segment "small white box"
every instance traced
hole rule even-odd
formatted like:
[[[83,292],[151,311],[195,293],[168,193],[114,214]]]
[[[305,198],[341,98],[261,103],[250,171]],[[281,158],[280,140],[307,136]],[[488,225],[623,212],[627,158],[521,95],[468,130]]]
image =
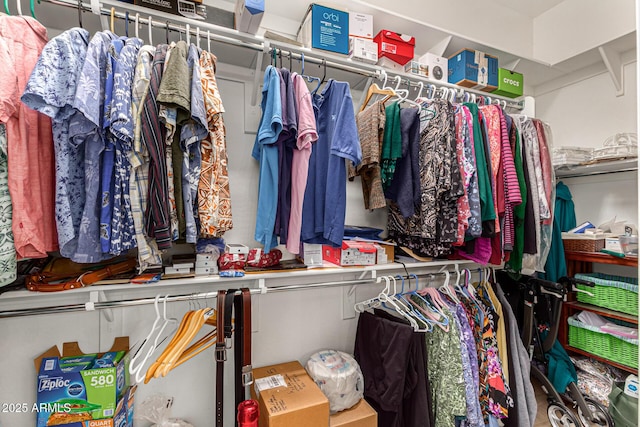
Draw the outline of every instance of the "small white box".
[[[351,12],[349,12],[349,37],[360,37],[368,39],[373,39],[373,15]]]
[[[212,266],[213,267],[196,267],[195,270],[195,275],[198,276],[205,276],[217,274],[217,269]]]
[[[404,66],[392,60],[387,57],[383,57],[378,60],[377,65],[378,65],[391,70],[400,72],[404,72]]]
[[[206,260],[204,261],[197,261],[195,265],[196,268],[205,268],[212,267],[216,265],[216,261],[211,260],[207,261]]]
[[[190,262],[180,262],[176,263],[173,263],[171,267],[171,268],[178,269],[187,269],[192,268],[194,267],[194,263]]]
[[[617,237],[613,238],[606,238],[605,241],[605,249],[610,251],[622,253],[623,252],[621,246],[620,241],[621,240]]]
[[[230,243],[232,244],[226,244],[225,247],[225,251],[226,253],[235,254],[243,254],[248,255],[250,249],[246,246],[241,244],[236,244]]]
[[[427,53],[419,58],[418,62],[427,66],[428,71],[428,75],[431,80],[439,81],[448,82],[448,59],[431,53]]]
[[[321,267],[323,264],[323,244],[313,244],[303,243],[302,256],[305,264],[309,267]]]
[[[165,267],[165,275],[182,274],[190,274],[192,269],[187,267],[185,268]]]
[[[215,255],[210,253],[200,253],[196,254],[196,263],[198,263],[208,261],[215,261]]]
[[[260,25],[262,19],[264,15],[265,7],[265,0],[236,0],[235,13],[235,25],[237,30],[247,33],[256,34]]]
[[[349,58],[360,61],[365,63],[376,64],[378,60],[378,47],[376,42],[367,39],[355,37],[351,37],[350,39]]]

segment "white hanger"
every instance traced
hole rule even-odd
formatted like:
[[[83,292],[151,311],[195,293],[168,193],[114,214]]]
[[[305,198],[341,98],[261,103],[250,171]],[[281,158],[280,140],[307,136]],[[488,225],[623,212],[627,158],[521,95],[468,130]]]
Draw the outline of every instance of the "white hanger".
[[[146,363],[151,357],[155,351],[161,343],[160,338],[168,325],[171,324],[178,325],[178,320],[175,318],[167,318],[167,314],[166,310],[167,306],[167,300],[169,296],[168,294],[164,297],[163,308],[163,318],[164,322],[158,331],[155,337],[152,347],[149,348],[135,375],[137,383],[141,383],[145,378],[146,370],[143,369]],[[174,334],[176,327],[174,330],[167,335]]]
[[[152,35],[152,31],[153,23],[152,18],[150,15],[148,18],[148,30],[149,44],[153,46]]]
[[[210,30],[207,30],[207,50],[210,54],[211,52],[211,45]]]
[[[186,32],[185,30],[186,37],[186,41],[188,47],[190,44],[190,35],[191,37],[190,28],[190,24],[187,23],[186,26]]]
[[[137,374],[138,371],[140,371],[144,363],[145,358],[143,358],[143,362],[138,365],[136,363],[143,353],[143,350],[146,346],[151,344],[152,335],[161,328],[159,324],[161,320],[162,320],[158,304],[160,297],[159,293],[155,298],[154,305],[156,316],[151,329],[149,333],[142,343],[139,349],[130,362],[129,369],[130,374],[133,375]]]
[[[22,0],[16,0],[16,4],[17,8],[18,16],[22,16],[21,1]]]
[[[139,13],[136,13],[134,20],[135,28],[135,37],[138,38],[139,38]]]
[[[200,50],[200,27],[196,27],[196,45]]]

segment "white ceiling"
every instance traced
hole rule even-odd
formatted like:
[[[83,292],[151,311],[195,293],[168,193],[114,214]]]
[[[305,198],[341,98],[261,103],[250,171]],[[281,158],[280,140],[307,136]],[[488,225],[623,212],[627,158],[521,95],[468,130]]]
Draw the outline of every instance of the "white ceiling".
[[[489,0],[498,4],[516,11],[531,18],[534,18],[563,2],[565,0]]]

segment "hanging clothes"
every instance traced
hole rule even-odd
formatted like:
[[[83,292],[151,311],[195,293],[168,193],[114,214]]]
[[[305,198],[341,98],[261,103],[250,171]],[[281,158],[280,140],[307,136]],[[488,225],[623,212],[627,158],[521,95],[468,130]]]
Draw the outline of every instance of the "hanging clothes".
[[[223,118],[224,108],[215,75],[217,58],[211,52],[203,51],[200,56],[201,78],[208,125],[208,136],[201,143],[201,155],[202,159],[201,172],[198,187],[198,210],[201,230],[200,234],[204,237],[220,237],[227,231],[233,228],[233,224],[226,141],[226,130]]]
[[[190,44],[187,58],[188,72],[190,79],[190,113],[184,117],[179,115],[178,119],[181,126],[180,141],[180,148],[183,153],[182,182],[185,223],[185,239],[187,243],[196,243],[199,234],[198,207],[197,196],[202,164],[201,141],[208,135],[207,124],[207,119],[200,68],[200,51],[195,45]]]
[[[156,240],[157,245],[159,250],[168,249],[172,246],[168,188],[168,177],[166,161],[166,146],[165,142],[166,128],[160,125],[158,105],[156,101],[161,80],[168,46],[163,44],[156,47],[152,63],[148,93],[144,101],[141,128],[141,138],[148,151],[150,159],[149,164],[149,173],[148,204],[145,213],[145,220],[146,234]]]
[[[78,240],[78,246],[75,257],[78,262],[87,263],[98,262],[107,258],[102,251],[101,245],[100,214],[102,202],[100,195],[100,169],[105,142],[105,134],[103,126],[104,116],[103,106],[105,98],[105,85],[107,73],[107,52],[112,41],[117,37],[111,32],[98,32],[90,40],[79,83],[76,92],[73,107],[77,112],[71,117],[69,127],[70,136],[74,144],[79,147],[84,147],[85,175],[84,189],[85,193],[85,200]]]
[[[141,139],[142,115],[146,99],[149,91],[151,70],[155,47],[146,45],[141,47],[138,55],[132,90],[132,108],[134,127],[134,138],[129,157],[131,168],[129,188],[129,196],[138,252],[138,266],[140,271],[144,271],[148,266],[162,263],[161,255],[155,240],[145,234],[144,214],[148,208],[149,170],[150,159],[148,149]]]
[[[565,258],[564,247],[562,239],[562,233],[570,230],[576,227],[575,209],[570,190],[563,182],[559,182],[556,186],[556,194],[554,214],[553,231],[552,241],[549,256],[546,261],[544,279],[556,282],[562,277],[567,276],[567,270]]]
[[[381,310],[375,310],[375,314],[365,312],[360,314],[356,332],[354,356],[363,372],[365,386],[364,397],[378,413],[378,425],[382,427],[436,427],[432,411],[430,383],[426,369],[427,361],[426,337],[422,334],[413,332],[412,328],[401,319],[395,318]]]
[[[8,153],[8,183],[12,204],[12,227],[14,243],[18,258],[40,258],[47,257],[47,252],[59,250],[55,219],[55,177],[53,140],[50,117],[30,109],[16,97],[9,99],[5,90],[11,90],[14,81],[17,86],[18,95],[23,91],[38,60],[40,54],[47,42],[47,29],[35,19],[25,16],[0,16],[0,35],[4,40],[10,56],[16,60],[2,65],[0,72],[4,86],[9,88],[3,90],[0,106],[0,121],[6,125]]]
[[[15,248],[12,229],[12,205],[9,191],[8,182],[7,151],[7,142],[6,127],[4,123],[0,123],[0,286],[8,285],[15,281],[17,277],[17,265]],[[0,51],[5,52],[7,51],[2,47],[3,43],[0,41]],[[3,59],[4,53],[0,53],[0,60]],[[3,62],[3,64],[10,64],[10,62]]]
[[[356,176],[360,176],[361,180],[365,210],[372,210],[386,207],[386,202],[381,177],[381,157],[383,145],[383,138],[385,130],[386,115],[383,101],[377,101],[356,115],[356,120],[363,159],[361,163],[358,167],[349,166],[349,180],[353,180]]]
[[[130,38],[125,43],[115,64],[113,89],[109,135],[113,137],[114,148],[114,168],[113,185],[111,189],[112,198],[111,233],[109,253],[113,255],[118,255],[136,247],[135,228],[131,209],[129,185],[130,181],[131,167],[128,155],[131,150],[134,136],[134,130],[132,117],[132,91],[133,79],[139,50],[142,45],[142,39]]]
[[[263,113],[254,144],[252,157],[260,162],[260,175],[258,191],[258,206],[254,239],[264,246],[265,254],[278,245],[275,233],[275,222],[277,210],[278,180],[278,152],[277,141],[283,127],[281,88],[279,75],[275,67],[269,65],[265,71],[262,93],[262,109]]]
[[[400,122],[400,107],[399,102],[394,102],[385,107],[385,122],[382,148],[380,157],[381,161],[381,180],[383,189],[388,189],[395,173],[397,160],[402,156],[402,132]]]
[[[308,243],[320,243],[341,246],[344,235],[344,227],[346,208],[346,162],[351,162],[356,166],[360,164],[362,157],[349,84],[331,79],[327,83],[320,94],[316,93],[313,98],[314,109],[317,121],[318,141],[314,145],[309,164],[309,172],[303,205],[302,240]]]
[[[302,76],[293,72],[292,77],[297,108],[297,133],[296,147],[293,151],[291,167],[291,209],[286,247],[289,252],[297,255],[300,251],[303,204],[308,175],[312,146],[318,139],[317,128],[311,95]]]
[[[55,216],[60,254],[77,262],[76,255],[81,222],[86,195],[84,186],[85,182],[84,146],[72,143],[69,132],[70,118],[74,113],[73,107],[76,91],[81,79],[81,72],[84,64],[89,42],[89,32],[83,29],[75,28],[64,32],[54,38],[44,47],[22,96],[22,101],[29,107],[51,117],[55,160],[56,181],[55,196]]]

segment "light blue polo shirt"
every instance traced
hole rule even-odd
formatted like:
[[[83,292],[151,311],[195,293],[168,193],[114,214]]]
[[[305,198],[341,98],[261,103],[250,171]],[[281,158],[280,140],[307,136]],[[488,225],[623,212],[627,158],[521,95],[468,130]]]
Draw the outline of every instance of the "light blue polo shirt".
[[[314,95],[313,101],[318,133],[318,139],[313,147],[309,165],[309,171],[303,206],[301,238],[304,242],[328,244],[340,246],[343,240],[346,205],[346,161],[351,161],[356,166],[361,162],[362,156],[349,83],[329,80],[321,94]]]
[[[256,225],[254,239],[264,245],[265,254],[278,244],[275,234],[275,222],[278,198],[278,150],[276,142],[282,130],[282,107],[280,83],[280,78],[276,68],[270,65],[265,71],[262,93],[262,109],[263,113],[253,147],[252,156],[260,162],[260,168]]]

